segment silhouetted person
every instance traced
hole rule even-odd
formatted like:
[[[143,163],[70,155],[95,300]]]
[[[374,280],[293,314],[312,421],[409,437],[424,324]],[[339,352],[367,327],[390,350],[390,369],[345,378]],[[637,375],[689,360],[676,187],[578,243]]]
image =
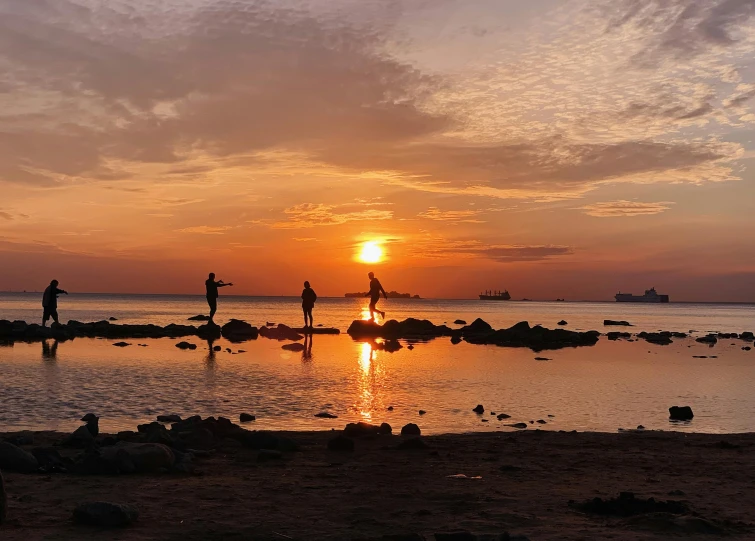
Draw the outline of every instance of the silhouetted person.
[[[380,314],[383,319],[385,318],[385,313],[376,309],[376,305],[380,298],[381,291],[385,299],[389,298],[379,280],[375,278],[374,273],[371,272],[367,275],[370,279],[370,289],[367,295],[371,300],[369,307],[370,313],[370,319],[374,321],[374,313],[376,312]]]
[[[49,286],[45,289],[42,302],[43,310],[43,326],[45,326],[48,319],[52,318],[55,323],[59,323],[57,309],[57,298],[59,294],[68,294],[67,292],[57,287],[59,283],[57,280],[52,280]]]
[[[206,287],[206,296],[208,304],[210,308],[210,321],[214,323],[213,319],[217,309],[218,288],[228,286],[233,286],[233,283],[225,283],[221,280],[215,281],[215,273],[210,273],[208,278],[205,283]]]
[[[304,315],[304,319],[305,323],[304,328],[313,327],[313,320],[312,311],[317,298],[315,291],[311,287],[309,281],[304,281],[304,289],[301,296],[302,300],[302,307]]]

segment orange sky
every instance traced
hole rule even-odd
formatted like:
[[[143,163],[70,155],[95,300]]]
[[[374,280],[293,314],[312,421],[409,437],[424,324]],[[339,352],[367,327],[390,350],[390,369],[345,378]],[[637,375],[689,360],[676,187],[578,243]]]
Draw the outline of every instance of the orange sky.
[[[753,134],[755,127],[755,12],[748,0],[612,0],[590,1],[438,0],[434,2],[359,0],[147,0],[24,2],[0,0],[0,290],[41,289],[55,276],[70,291],[200,293],[208,271],[235,282],[237,294],[297,294],[307,278],[322,296],[366,289],[366,271],[374,270],[387,288],[433,297],[466,298],[484,289],[508,289],[515,298],[609,299],[619,290],[639,293],[652,286],[676,300],[755,301]],[[381,243],[385,260],[367,265],[354,258],[365,240]]]

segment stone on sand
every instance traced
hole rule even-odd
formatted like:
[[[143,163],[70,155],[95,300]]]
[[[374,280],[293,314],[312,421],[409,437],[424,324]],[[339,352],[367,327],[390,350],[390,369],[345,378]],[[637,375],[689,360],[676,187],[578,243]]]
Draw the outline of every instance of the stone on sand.
[[[135,522],[138,518],[138,510],[134,507],[129,505],[107,502],[93,502],[81,504],[74,509],[73,516],[74,522],[79,524],[104,528],[120,528],[129,526]]]
[[[410,423],[401,428],[401,436],[417,436],[421,435],[421,431],[418,425]]]
[[[37,471],[39,465],[37,459],[30,453],[8,442],[1,441],[0,444],[0,470],[4,470],[22,473],[31,473]]]

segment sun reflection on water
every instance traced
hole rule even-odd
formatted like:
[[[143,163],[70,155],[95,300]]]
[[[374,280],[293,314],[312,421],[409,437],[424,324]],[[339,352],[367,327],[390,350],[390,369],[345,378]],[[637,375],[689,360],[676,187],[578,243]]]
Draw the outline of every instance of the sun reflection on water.
[[[384,370],[380,362],[380,352],[376,351],[374,343],[369,342],[365,342],[358,345],[359,351],[358,362],[359,366],[358,383],[358,400],[356,405],[356,409],[364,421],[371,422],[376,411],[380,411],[383,401],[382,392],[384,384]]]

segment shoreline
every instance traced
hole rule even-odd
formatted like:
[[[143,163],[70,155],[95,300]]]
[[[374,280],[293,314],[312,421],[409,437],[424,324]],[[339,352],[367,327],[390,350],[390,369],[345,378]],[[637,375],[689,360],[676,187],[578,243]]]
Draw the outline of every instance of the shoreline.
[[[583,432],[528,431],[512,433],[493,432],[412,437],[376,434],[351,436],[353,451],[327,449],[341,431],[267,433],[283,441],[294,440],[298,446],[275,452],[257,449],[228,438],[216,438],[211,449],[196,452],[187,471],[136,473],[115,475],[59,473],[3,473],[8,494],[8,520],[0,528],[2,539],[80,539],[86,536],[115,536],[120,540],[153,539],[439,539],[433,535],[463,530],[475,536],[461,539],[509,539],[663,539],[680,536],[691,539],[751,539],[753,532],[755,433],[720,435],[643,431],[614,434]],[[74,524],[70,517],[77,504],[102,500],[131,505],[140,512],[137,522],[116,532]],[[66,434],[36,431],[21,448],[49,448]],[[659,511],[653,507],[669,500],[681,509]],[[54,447],[64,456],[84,454],[85,450]],[[608,502],[623,492],[634,492],[635,498]],[[0,440],[18,437],[18,433],[0,433]],[[603,507],[593,505],[596,497],[604,498]]]

